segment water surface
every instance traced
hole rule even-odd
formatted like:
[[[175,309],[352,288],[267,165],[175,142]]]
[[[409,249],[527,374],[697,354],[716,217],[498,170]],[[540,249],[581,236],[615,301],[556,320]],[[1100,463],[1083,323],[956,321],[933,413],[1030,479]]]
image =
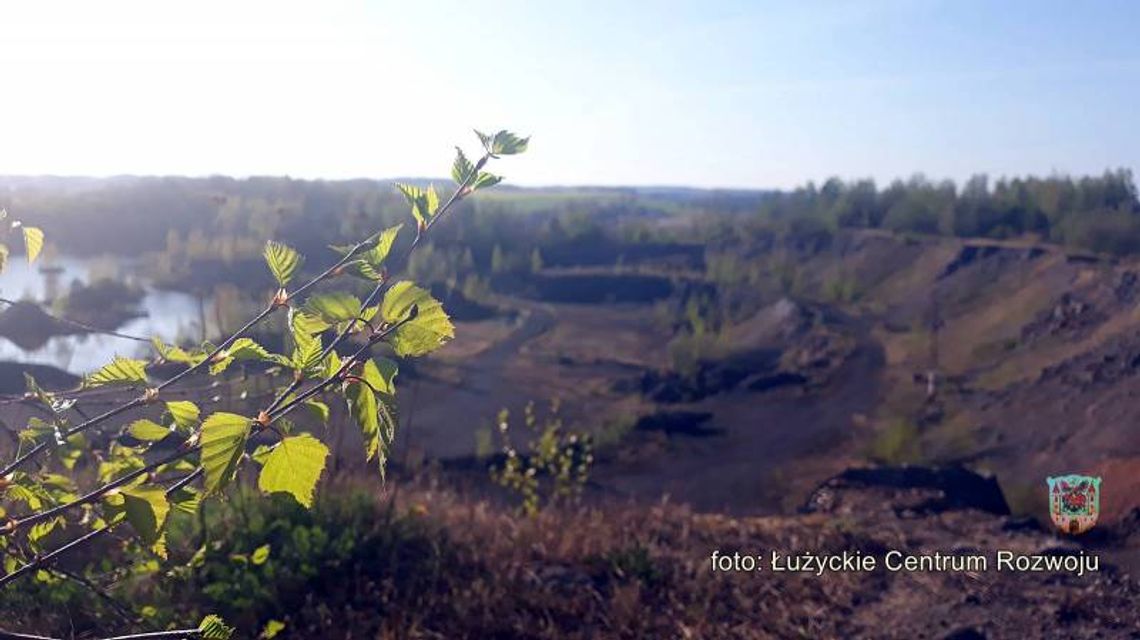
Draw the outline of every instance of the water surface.
[[[201,337],[201,311],[199,299],[187,293],[155,289],[131,270],[131,264],[123,262],[114,263],[102,258],[92,260],[63,256],[32,265],[21,259],[12,259],[0,276],[0,297],[15,300],[32,300],[49,305],[51,300],[67,290],[74,281],[89,283],[94,272],[101,275],[114,273],[120,280],[141,286],[146,293],[139,306],[143,316],[129,320],[116,330],[122,333],[143,337],[157,336],[168,342],[188,337],[194,339]],[[145,344],[127,339],[101,334],[54,336],[40,348],[25,350],[5,338],[0,337],[0,361],[50,365],[77,374],[89,372],[105,364],[116,354],[127,357],[151,355],[153,351]],[[212,330],[211,324],[207,319],[207,331]],[[207,299],[201,304],[210,305]]]

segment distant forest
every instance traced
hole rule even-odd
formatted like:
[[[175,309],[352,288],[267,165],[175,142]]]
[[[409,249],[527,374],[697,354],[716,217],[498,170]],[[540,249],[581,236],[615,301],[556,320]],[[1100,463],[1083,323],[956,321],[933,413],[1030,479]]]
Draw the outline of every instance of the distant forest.
[[[1140,203],[1131,171],[1120,169],[1095,177],[1002,178],[992,182],[982,174],[959,185],[949,181],[935,182],[919,176],[880,187],[870,180],[844,181],[836,178],[788,191],[708,191],[692,189],[588,188],[505,189],[470,201],[454,213],[462,219],[436,240],[444,245],[457,240],[474,251],[476,263],[489,264],[495,247],[524,256],[539,247],[545,252],[596,250],[599,243],[706,242],[715,236],[701,221],[706,216],[722,224],[774,226],[793,234],[828,234],[841,228],[869,228],[915,233],[998,238],[1027,237],[1115,255],[1140,253]],[[240,261],[257,255],[267,238],[284,239],[308,254],[406,218],[405,203],[388,181],[308,181],[285,178],[36,178],[0,177],[0,205],[44,228],[52,245],[68,254],[161,254],[184,267],[195,260]],[[668,219],[696,223],[691,226],[653,224]]]
[[[991,184],[987,176],[977,174],[960,187],[951,181],[933,182],[920,175],[879,189],[872,180],[845,182],[836,178],[765,198],[758,209],[763,219],[780,222],[799,232],[847,227],[884,229],[894,231],[971,237],[1008,238],[1027,236],[1083,249],[1119,255],[1140,252],[1140,203],[1131,171],[1121,169],[1096,177],[1065,177],[1000,179]]]

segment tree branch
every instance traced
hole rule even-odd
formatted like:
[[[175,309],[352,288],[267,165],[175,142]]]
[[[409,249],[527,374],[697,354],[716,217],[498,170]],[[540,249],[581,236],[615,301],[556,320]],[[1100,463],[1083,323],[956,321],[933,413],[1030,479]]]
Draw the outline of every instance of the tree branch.
[[[297,378],[280,393],[263,413],[269,417],[268,422],[254,421],[250,436],[257,434],[310,398],[343,379],[348,370],[362,361],[375,345],[416,316],[415,308],[407,317],[370,336],[366,343],[343,361],[338,370],[286,403],[286,398],[300,387],[302,380]],[[281,304],[276,300],[226,339],[203,360],[164,382],[153,391],[85,422],[65,432],[66,437],[81,432],[153,400],[155,392],[167,388],[209,364],[239,337],[268,316]],[[13,531],[51,518],[73,508],[89,503],[145,474],[200,450],[200,444],[176,452],[170,456],[120,477],[70,502],[9,522],[3,531]],[[0,588],[37,568],[46,566],[61,555],[109,531],[120,522],[103,525],[43,556],[38,556],[27,564],[0,578]],[[406,261],[419,244],[424,234],[441,219],[454,204],[470,193],[470,186],[490,156],[489,152],[479,160],[474,169],[427,222],[418,227],[416,235],[404,257]],[[370,238],[357,244],[335,264],[293,292],[294,297],[334,274],[380,234],[373,234]],[[46,442],[42,442],[0,471],[0,477],[7,474],[47,447]],[[354,317],[322,353],[325,358],[339,344],[345,340],[358,321]],[[376,303],[387,288],[390,281],[386,276],[375,287],[361,306],[368,307]],[[200,465],[190,474],[172,484],[166,491],[166,496],[187,485],[204,472]],[[148,636],[123,636],[123,638]]]
[[[191,366],[155,387],[156,393],[169,388],[188,376],[205,368],[219,355],[236,340],[262,321],[278,308],[277,303],[270,303],[267,307],[235,332],[225,339],[201,361]],[[67,437],[85,431],[121,414],[144,405],[152,399],[145,394],[70,429],[63,434]],[[292,295],[295,296],[334,274],[338,269],[346,264],[367,244],[377,238],[379,234],[374,234],[367,239],[358,243],[338,261],[321,273],[294,291]],[[0,470],[0,476],[5,476],[15,470],[47,448],[47,441],[38,444]]]
[[[109,637],[101,640],[178,640],[202,637],[202,629],[182,629],[176,630],[149,632]],[[0,640],[64,640],[59,638],[13,632],[0,629]]]
[[[52,319],[60,323],[91,333],[101,334],[124,339],[146,343],[150,343],[149,339],[142,337],[99,328],[83,322],[52,313],[45,309],[42,305],[36,304],[42,313]],[[18,302],[5,298],[0,298],[0,304],[5,304],[11,306],[18,304]]]

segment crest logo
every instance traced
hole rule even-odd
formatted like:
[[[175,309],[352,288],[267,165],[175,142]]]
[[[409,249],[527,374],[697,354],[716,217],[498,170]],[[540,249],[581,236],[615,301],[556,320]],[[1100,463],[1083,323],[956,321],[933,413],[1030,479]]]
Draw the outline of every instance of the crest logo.
[[[1050,512],[1051,518],[1056,527],[1062,532],[1074,535],[1086,532],[1096,524],[1100,512],[1099,503],[1101,478],[1081,475],[1068,475],[1046,478],[1049,490]]]

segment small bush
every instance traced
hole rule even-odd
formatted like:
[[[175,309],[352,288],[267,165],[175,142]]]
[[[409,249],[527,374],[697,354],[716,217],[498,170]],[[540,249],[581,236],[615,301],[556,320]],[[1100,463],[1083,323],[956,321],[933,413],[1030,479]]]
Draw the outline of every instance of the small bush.
[[[895,465],[919,462],[922,458],[921,437],[918,427],[908,420],[896,419],[878,433],[869,447],[868,456],[872,461],[883,464]]]
[[[524,411],[524,425],[532,437],[521,454],[512,442],[509,412],[504,409],[499,413],[498,428],[505,458],[501,464],[493,466],[490,471],[492,480],[521,497],[520,507],[525,514],[534,515],[544,503],[577,498],[588,479],[593,460],[593,443],[589,436],[566,431],[559,415],[559,403],[553,400],[546,420],[540,425],[533,403],[528,403]]]

